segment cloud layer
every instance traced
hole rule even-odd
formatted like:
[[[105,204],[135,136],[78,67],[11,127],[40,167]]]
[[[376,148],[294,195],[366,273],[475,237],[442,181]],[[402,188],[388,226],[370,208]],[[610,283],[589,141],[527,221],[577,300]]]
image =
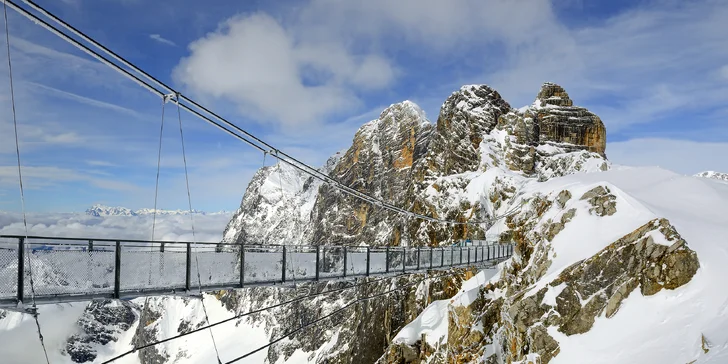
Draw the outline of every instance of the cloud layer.
[[[79,213],[30,213],[28,217],[28,235],[38,236],[84,238],[115,239],[146,240],[151,238],[152,225],[153,219],[151,215],[133,216],[117,216],[97,217],[89,216]],[[193,241],[190,216],[178,215],[159,215],[156,220],[155,231],[155,240],[166,241]],[[233,214],[222,214],[218,215],[194,215],[196,242],[217,242],[221,241],[223,230]],[[25,235],[21,214],[17,213],[0,212],[0,235]]]

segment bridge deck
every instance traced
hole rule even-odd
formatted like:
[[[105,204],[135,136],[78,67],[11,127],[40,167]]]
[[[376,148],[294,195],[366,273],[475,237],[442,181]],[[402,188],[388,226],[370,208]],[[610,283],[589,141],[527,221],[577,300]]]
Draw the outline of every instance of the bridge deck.
[[[259,286],[288,285],[296,282],[337,280],[358,277],[393,275],[491,262],[495,263],[512,255],[513,245],[498,244],[457,247],[381,247],[256,245],[233,245],[205,243],[39,237],[0,236],[0,308],[16,308],[20,302],[31,303],[30,277],[31,268],[36,303],[70,302],[106,298],[128,299],[142,296],[161,295],[185,295],[196,292]]]

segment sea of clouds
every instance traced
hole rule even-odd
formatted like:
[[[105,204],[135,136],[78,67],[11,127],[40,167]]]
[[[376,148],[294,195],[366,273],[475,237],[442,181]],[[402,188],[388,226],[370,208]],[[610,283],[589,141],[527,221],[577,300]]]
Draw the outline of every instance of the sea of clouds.
[[[80,213],[29,213],[27,217],[28,229],[27,235],[35,236],[85,238],[91,239],[140,240],[150,240],[152,236],[153,215],[135,216],[115,216],[95,217]],[[192,215],[192,222],[190,215],[157,215],[154,231],[154,240],[171,241],[219,242],[227,223],[231,220],[232,213],[215,215]],[[22,213],[8,212],[0,212],[0,235],[26,235]],[[192,226],[193,221],[194,225],[195,236],[193,241]]]

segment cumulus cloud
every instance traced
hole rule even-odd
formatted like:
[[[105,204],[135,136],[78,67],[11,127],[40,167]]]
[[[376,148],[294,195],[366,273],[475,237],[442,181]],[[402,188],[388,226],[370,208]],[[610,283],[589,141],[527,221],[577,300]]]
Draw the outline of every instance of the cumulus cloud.
[[[650,138],[634,139],[626,141],[607,143],[607,156],[612,162],[623,165],[642,166],[657,166],[680,173],[691,175],[705,170],[728,171],[728,161],[725,157],[728,153],[728,143],[711,143],[672,139]]]
[[[440,56],[456,53],[476,44],[506,43],[518,48],[521,44],[538,42],[539,35],[558,27],[549,0],[532,0],[516,3],[500,1],[457,0],[445,2],[435,0],[419,1],[356,1],[312,0],[277,18],[265,13],[237,15],[221,23],[217,30],[190,44],[190,55],[182,59],[172,74],[175,79],[192,91],[228,100],[238,104],[243,113],[256,118],[281,122],[289,127],[317,122],[339,111],[355,108],[363,104],[361,98],[364,92],[385,89],[407,71],[394,64],[397,53],[423,59],[433,52]]]
[[[153,220],[152,215],[94,217],[79,213],[29,213],[28,218],[28,234],[35,236],[111,239],[150,240]],[[193,241],[190,215],[158,215],[156,219],[155,234],[155,240],[168,241]],[[195,226],[195,237],[198,242],[220,242],[225,227],[231,218],[231,214],[221,214],[219,215],[193,215]],[[0,235],[25,235],[21,213],[0,212]]]
[[[395,71],[387,59],[375,54],[355,54],[340,43],[319,42],[307,39],[298,39],[295,29],[287,28],[274,18],[263,13],[245,16],[236,16],[222,23],[218,30],[190,44],[190,55],[182,60],[173,72],[174,78],[194,91],[232,101],[238,104],[243,112],[261,119],[271,119],[292,126],[315,122],[333,112],[358,106],[360,101],[350,87],[375,89],[387,86],[394,79]]]

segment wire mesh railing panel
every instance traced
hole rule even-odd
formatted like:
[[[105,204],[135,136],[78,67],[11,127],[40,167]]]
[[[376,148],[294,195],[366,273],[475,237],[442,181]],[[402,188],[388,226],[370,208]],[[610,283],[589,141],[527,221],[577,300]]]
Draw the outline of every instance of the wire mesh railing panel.
[[[370,248],[370,274],[386,273],[386,266],[387,258],[386,249],[378,248]]]
[[[444,247],[442,251],[443,257],[443,265],[445,266],[449,266],[452,264],[453,250],[451,247]]]
[[[463,256],[464,250],[460,247],[456,247],[453,252],[453,265],[461,265],[463,262]]]
[[[346,271],[347,276],[360,275],[365,275],[367,268],[367,251],[366,247],[347,247],[347,264]]]
[[[199,287],[227,285],[235,285],[239,284],[240,278],[240,253],[228,250],[218,251],[209,249],[191,248],[190,257],[190,290],[193,291]]]
[[[249,283],[281,282],[283,278],[283,246],[258,246],[248,245],[244,247],[245,251],[245,257],[244,282]]]
[[[165,246],[165,251],[161,252],[157,247],[146,248],[133,246],[122,246],[121,252],[120,291],[163,289],[180,289],[185,287],[186,282],[187,256],[186,251],[174,246]]]
[[[321,246],[320,250],[319,271],[320,277],[344,277],[344,254],[345,248],[340,246]]]
[[[114,253],[99,246],[99,250],[88,251],[88,241],[68,241],[58,244],[53,241],[43,241],[29,238],[26,242],[24,265],[24,296],[26,300],[32,296],[30,277],[32,268],[33,288],[36,296],[74,295],[108,293],[113,293],[114,287]]]
[[[14,298],[17,297],[18,273],[18,239],[4,238],[0,238],[0,299]]]
[[[315,278],[316,272],[316,256],[317,252],[315,247],[305,246],[288,246],[286,256],[286,281],[294,281],[298,279],[311,279]]]
[[[443,254],[443,249],[441,248],[434,248],[432,252],[432,267],[436,268],[441,266],[442,262]]]
[[[419,263],[420,269],[426,269],[430,268],[430,263],[433,259],[435,252],[434,254],[434,249],[426,248],[420,248],[419,259]]]
[[[389,261],[388,259],[389,272],[402,271],[405,258],[405,248],[393,247],[389,249]]]
[[[406,270],[414,270],[418,269],[418,248],[406,248],[405,253],[405,258]]]

